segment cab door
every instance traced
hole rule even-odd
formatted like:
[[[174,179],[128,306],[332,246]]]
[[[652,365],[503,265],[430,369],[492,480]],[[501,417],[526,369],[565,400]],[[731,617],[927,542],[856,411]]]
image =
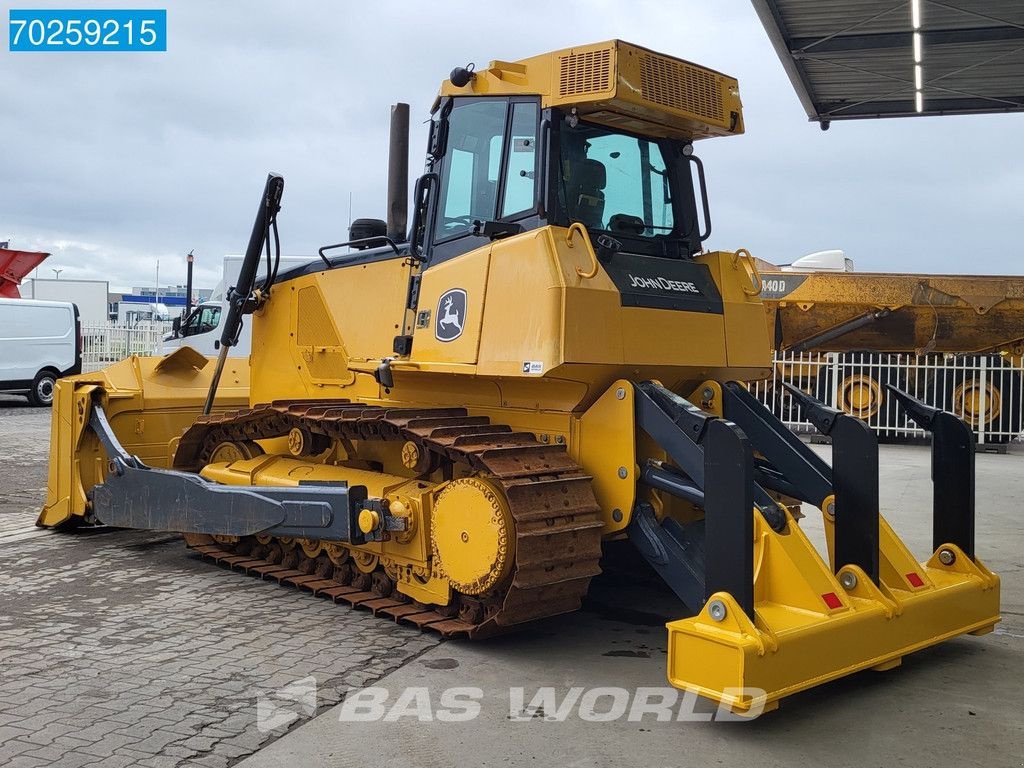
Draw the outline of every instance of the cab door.
[[[495,98],[491,97],[456,98],[441,111],[445,123],[443,155],[435,156],[434,165],[439,168],[439,179],[427,235],[427,264],[420,281],[413,349],[414,360],[471,365],[477,363],[483,311],[491,254],[491,238],[483,233],[484,223],[506,223],[511,226],[523,226],[532,217],[536,222],[539,103],[534,97]]]

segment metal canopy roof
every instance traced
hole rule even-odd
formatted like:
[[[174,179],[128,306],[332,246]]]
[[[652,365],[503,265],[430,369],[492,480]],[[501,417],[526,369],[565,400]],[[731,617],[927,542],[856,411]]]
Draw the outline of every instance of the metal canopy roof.
[[[906,116],[1024,111],[1024,2],[1020,0],[751,0],[811,121],[820,121],[824,130],[832,120]]]

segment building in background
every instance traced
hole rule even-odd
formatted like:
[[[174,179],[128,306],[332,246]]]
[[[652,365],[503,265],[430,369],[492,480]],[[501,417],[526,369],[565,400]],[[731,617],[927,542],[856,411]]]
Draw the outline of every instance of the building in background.
[[[111,317],[115,317],[122,323],[130,317],[141,317],[146,314],[146,307],[161,320],[181,316],[186,308],[186,287],[181,285],[156,288],[135,286],[130,293],[111,295]],[[194,289],[191,306],[194,306],[210,297],[212,289]]]
[[[159,287],[159,299],[164,303],[184,306],[184,300],[187,290],[185,285]],[[131,294],[143,297],[149,297],[149,300],[155,300],[157,289],[150,287],[134,287]],[[193,288],[193,305],[209,299],[212,289],[199,289]]]
[[[29,278],[21,285],[21,295],[26,298],[74,303],[78,308],[82,325],[95,325],[107,322],[109,315],[109,303],[108,299],[109,281],[95,280],[61,279],[47,279]]]

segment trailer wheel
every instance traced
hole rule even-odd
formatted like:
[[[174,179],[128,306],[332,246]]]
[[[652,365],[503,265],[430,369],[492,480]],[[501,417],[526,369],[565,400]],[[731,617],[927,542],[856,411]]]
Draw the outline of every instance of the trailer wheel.
[[[837,407],[848,414],[864,420],[872,419],[880,412],[885,402],[885,391],[877,371],[872,369],[866,372],[845,370],[840,372],[837,390]]]
[[[54,397],[57,377],[56,373],[50,370],[45,370],[38,372],[33,381],[32,387],[28,394],[28,399],[33,406],[42,407],[51,407]]]
[[[979,371],[954,371],[947,384],[947,408],[967,423],[977,433],[984,431],[986,443],[1006,443],[1018,435],[1022,427],[1021,380],[1018,373],[997,367],[988,369],[984,385]],[[1000,434],[987,434],[995,430]]]
[[[832,371],[828,370],[823,383],[822,400],[831,404],[833,391],[835,395],[834,406],[851,416],[869,422],[874,430],[887,437],[899,437],[897,433],[886,432],[900,423],[895,400],[889,397],[885,385],[891,384],[901,389],[905,389],[903,371],[883,363],[867,365],[857,364],[857,357],[845,357],[837,371],[834,388]]]

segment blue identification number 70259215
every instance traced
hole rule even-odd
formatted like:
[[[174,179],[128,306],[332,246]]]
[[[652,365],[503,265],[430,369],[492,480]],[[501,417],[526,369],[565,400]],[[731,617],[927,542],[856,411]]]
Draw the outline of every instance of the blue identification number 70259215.
[[[115,52],[167,51],[166,10],[160,9],[125,10],[80,9],[9,9],[9,50],[13,52],[98,52],[102,51]]]

